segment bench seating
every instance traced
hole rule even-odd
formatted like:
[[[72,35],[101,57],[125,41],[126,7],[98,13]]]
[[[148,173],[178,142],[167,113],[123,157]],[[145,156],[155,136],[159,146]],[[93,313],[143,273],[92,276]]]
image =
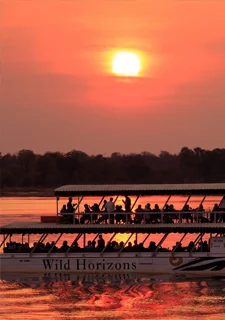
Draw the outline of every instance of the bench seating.
[[[63,217],[61,216],[52,215],[50,216],[41,216],[41,222],[44,223],[61,223],[63,221]]]

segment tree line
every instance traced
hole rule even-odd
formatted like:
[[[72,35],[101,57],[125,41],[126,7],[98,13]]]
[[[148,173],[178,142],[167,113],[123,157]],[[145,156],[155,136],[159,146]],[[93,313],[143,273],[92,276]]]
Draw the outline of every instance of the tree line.
[[[47,152],[43,155],[37,154],[30,150],[22,150],[15,154],[0,154],[0,168],[1,188],[54,188],[66,184],[112,184],[167,183],[206,183],[225,182],[225,149],[206,150],[199,148],[190,149],[184,146],[178,154],[172,154],[166,151],[162,151],[159,155],[155,155],[149,152],[143,152],[139,154],[130,154],[112,153],[111,156],[97,155],[89,155],[81,151],[73,150],[67,153],[55,152]]]

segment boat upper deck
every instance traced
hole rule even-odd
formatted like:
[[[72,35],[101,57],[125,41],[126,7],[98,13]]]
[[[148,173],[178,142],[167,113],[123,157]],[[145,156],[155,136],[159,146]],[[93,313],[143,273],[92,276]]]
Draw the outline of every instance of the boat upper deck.
[[[137,195],[143,196],[148,195],[212,195],[225,195],[225,183],[208,183],[204,184],[135,184],[106,185],[65,185],[55,189],[55,194],[57,197],[78,196],[103,196],[126,195],[130,195],[128,196]]]
[[[100,211],[92,211],[88,213],[88,224],[80,219],[87,217],[87,214],[79,211],[80,204],[84,196],[102,196],[99,206],[105,196],[116,195],[117,199],[119,195],[128,196],[134,195],[138,197],[130,209],[131,211],[139,196],[158,195],[165,195],[169,196],[163,208],[165,208],[171,195],[188,195],[189,197],[186,202],[186,206],[191,195],[199,195],[204,196],[200,204],[202,204],[207,195],[221,195],[225,200],[225,183],[214,183],[212,184],[149,184],[127,185],[67,185],[60,187],[55,190],[55,194],[57,198],[57,216],[58,214],[58,205],[59,197],[78,196],[78,205],[71,213],[66,211],[66,216],[73,214],[73,224],[54,223],[28,222],[17,222],[2,226],[0,229],[0,234],[17,234],[70,233],[133,233],[225,233],[225,210],[224,206],[218,206],[219,211],[205,212],[207,216],[211,215],[210,219],[202,219],[202,213],[198,208],[193,211],[182,211],[164,212],[164,209],[154,212],[154,210],[147,212],[129,212],[128,210],[122,211],[124,219],[120,218],[117,222],[124,222],[120,224],[114,224],[114,222],[121,213],[116,211],[108,213]],[[106,223],[96,222],[95,215],[102,215],[103,217],[101,221]],[[136,215],[136,220],[128,219],[128,215]],[[182,223],[182,219],[187,221],[191,220],[192,223]],[[151,215],[150,219],[146,217],[149,213]],[[161,216],[156,219],[157,215]],[[177,223],[173,223],[175,219]],[[169,220],[166,218],[170,216]]]
[[[169,224],[165,223],[155,224],[91,224],[68,224],[64,225],[56,223],[47,223],[47,224],[39,222],[15,222],[7,225],[2,226],[0,230],[0,234],[42,234],[46,233],[55,234],[64,233],[68,234],[81,233],[90,233],[88,234],[100,233],[104,234],[109,233],[154,233],[152,234],[161,233],[225,233],[225,223],[183,223]]]

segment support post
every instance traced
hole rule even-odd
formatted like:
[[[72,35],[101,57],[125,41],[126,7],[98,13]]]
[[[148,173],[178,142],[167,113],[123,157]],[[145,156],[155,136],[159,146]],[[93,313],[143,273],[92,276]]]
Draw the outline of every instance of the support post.
[[[201,204],[202,206],[204,201],[206,197],[207,196],[204,196],[199,205],[197,209],[197,213],[196,220],[197,224],[199,221],[199,213],[200,211],[199,210],[201,206]],[[200,214],[202,214],[201,212]]]
[[[74,244],[75,243],[81,238],[82,234],[81,232],[80,234],[78,234],[72,243],[67,250],[66,253],[68,253]]]
[[[179,223],[182,223],[183,213],[182,215],[181,211],[179,211]],[[189,195],[183,207],[188,204],[189,201],[191,197],[191,195]]]
[[[85,248],[86,244],[86,233],[84,233],[83,235],[84,245],[83,243],[83,248]]]
[[[116,234],[115,232],[110,239],[107,244],[103,249],[101,252],[101,256],[102,255],[108,246],[108,245],[112,240],[114,238]],[[96,238],[96,237],[95,236],[95,238]],[[95,239],[94,238],[94,240],[95,240]]]
[[[120,196],[116,196],[115,200],[113,201],[114,205],[115,205],[119,197]]]
[[[95,241],[99,235],[99,234],[98,232],[92,241]]]
[[[175,252],[179,245],[183,240],[186,236],[188,234],[185,233],[182,237],[178,243],[172,251],[173,252]]]
[[[58,237],[55,243],[54,242],[54,246],[52,246],[48,253],[48,255],[51,253],[54,248],[54,247],[58,242],[62,236],[63,234],[62,232]]]
[[[5,242],[9,236],[9,234],[5,235],[2,236],[4,236],[3,240],[0,245],[0,249],[4,243],[5,246]]]
[[[196,245],[200,242],[198,241],[202,240],[203,235],[204,237],[204,233],[200,233],[197,237],[194,242],[194,245],[190,252],[193,252],[196,247]]]
[[[168,235],[168,234],[167,232],[159,242],[154,252],[155,253],[156,253],[167,237]]]
[[[83,196],[81,197],[78,196],[78,202],[76,208],[75,206],[74,214],[75,214],[77,210],[78,214],[78,220],[80,218],[79,214],[80,216],[80,205],[83,199]]]
[[[58,202],[60,198],[57,196],[56,199],[56,215],[60,214],[59,213],[58,210],[59,212],[58,207]]]
[[[171,197],[171,195],[169,195],[167,199],[162,208],[162,212],[169,201]]]
[[[131,238],[132,238],[133,234],[132,232],[131,234],[128,238],[124,244],[123,248],[122,246],[121,249],[118,251],[121,252],[122,251]]]
[[[100,206],[103,201],[105,197],[106,196],[102,196],[102,197],[98,205],[99,205],[99,208]]]
[[[161,210],[161,223],[163,223],[163,219],[164,215],[163,211],[165,207],[169,201],[171,197],[171,195],[169,195]]]
[[[131,214],[133,209],[137,202],[140,196],[139,194],[131,207],[131,211],[130,214]],[[128,219],[127,214],[126,212],[126,225],[128,223]]]
[[[145,238],[143,241],[143,246],[144,244],[151,234],[149,233]]]
[[[132,211],[138,200],[140,196],[139,194],[131,207],[131,211]]]
[[[225,195],[224,195],[219,204],[219,208],[222,208],[222,212],[219,212],[219,221],[217,222],[223,222],[224,218],[223,220],[223,216],[225,215],[225,208],[224,210],[222,206],[225,204]],[[216,217],[216,214],[213,215]],[[216,222],[215,220],[214,222]]]
[[[33,249],[31,250],[30,255],[33,253],[38,246],[39,244],[40,243],[45,240],[48,235],[49,234],[43,234],[38,241]]]

